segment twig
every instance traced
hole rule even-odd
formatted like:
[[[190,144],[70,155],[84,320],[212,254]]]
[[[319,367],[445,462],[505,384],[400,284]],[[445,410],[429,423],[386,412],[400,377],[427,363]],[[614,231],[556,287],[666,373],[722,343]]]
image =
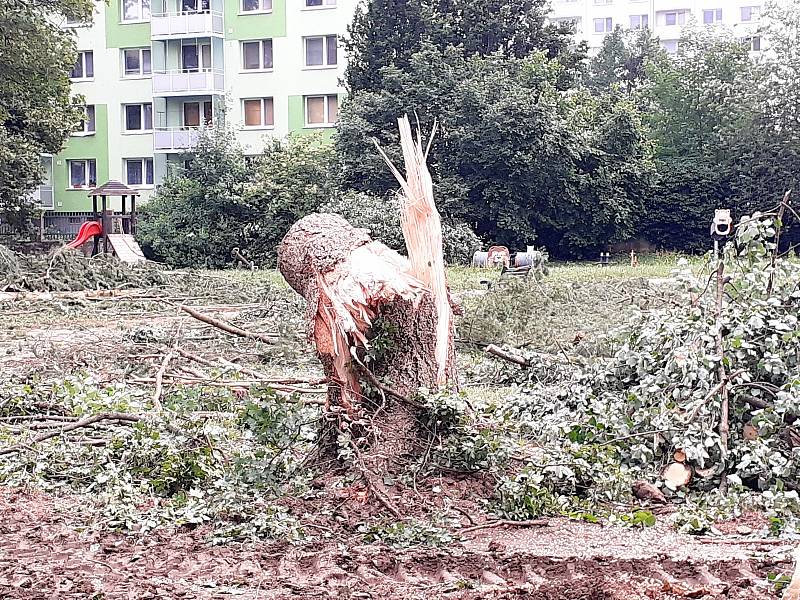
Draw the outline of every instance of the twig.
[[[660,430],[654,430],[643,432],[631,434],[612,439],[598,444],[598,446],[604,446],[609,445],[628,439],[650,435],[665,433],[669,431],[669,429],[664,429]]]
[[[380,382],[377,378],[355,354],[355,352],[351,352],[352,357],[359,365],[362,371],[374,386],[383,393],[387,394],[404,403],[415,408],[420,409],[424,408],[423,404],[405,396],[392,388]]]
[[[276,340],[272,337],[259,333],[248,331],[215,318],[189,307],[181,305],[177,305],[168,301],[164,301],[169,304],[188,314],[198,320],[228,333],[238,336],[257,340],[269,344],[274,344]]]
[[[493,344],[489,344],[485,349],[486,353],[490,354],[523,367],[528,368],[532,366],[530,362],[523,357],[508,352]]]
[[[155,378],[155,389],[152,398],[153,409],[160,412],[164,409],[161,403],[161,398],[163,391],[163,379],[169,363],[174,356],[173,352],[168,352],[165,356]]]
[[[526,520],[522,521],[504,520],[496,520],[458,530],[461,533],[467,533],[484,529],[498,527],[547,527],[551,525],[549,521],[545,519],[539,519],[535,520]]]
[[[779,253],[779,247],[781,236],[781,232],[783,228],[783,220],[786,208],[789,207],[791,199],[791,190],[787,190],[780,205],[776,219],[776,224],[775,247],[772,254],[770,264],[770,270],[766,292],[767,296],[771,294],[774,286],[775,271],[775,267]]]
[[[356,455],[356,460],[355,465],[360,472],[367,485],[381,504],[399,520],[403,520],[404,516],[400,512],[372,479],[371,474],[364,462],[362,453],[351,437],[350,444]]]
[[[79,428],[86,427],[98,422],[106,420],[112,420],[130,422],[138,422],[142,420],[142,417],[132,414],[116,412],[98,413],[97,414],[67,425],[57,430],[41,434],[35,437],[27,444],[18,444],[0,449],[0,455],[4,455],[14,453],[29,447],[30,444],[35,444]]]

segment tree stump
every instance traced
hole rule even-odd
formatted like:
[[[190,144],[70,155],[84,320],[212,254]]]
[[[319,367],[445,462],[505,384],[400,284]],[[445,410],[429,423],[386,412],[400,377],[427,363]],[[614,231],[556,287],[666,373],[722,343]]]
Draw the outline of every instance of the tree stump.
[[[323,455],[335,454],[335,434],[346,428],[361,445],[356,451],[363,451],[370,468],[377,472],[392,470],[407,455],[413,453],[420,439],[417,425],[420,409],[411,397],[420,387],[435,389],[441,380],[439,364],[436,358],[438,321],[436,301],[431,292],[412,274],[410,261],[379,242],[371,240],[366,230],[353,227],[339,215],[314,213],[305,217],[291,227],[278,249],[278,267],[290,286],[307,300],[306,318],[309,339],[313,342],[329,383],[326,410],[337,431],[328,428],[323,434]],[[443,369],[447,379],[453,376],[454,368],[452,317],[449,322],[447,361]],[[369,360],[371,341],[381,349]]]

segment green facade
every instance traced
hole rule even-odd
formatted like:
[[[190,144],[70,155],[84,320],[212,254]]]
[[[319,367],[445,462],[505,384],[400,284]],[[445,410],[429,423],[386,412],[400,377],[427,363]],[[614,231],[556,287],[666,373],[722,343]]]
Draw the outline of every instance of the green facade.
[[[88,189],[70,189],[69,180],[68,159],[96,159],[97,179],[98,186],[109,180],[108,117],[108,106],[99,104],[95,106],[95,135],[70,137],[64,150],[54,157],[53,168],[53,184],[55,204],[54,210],[60,212],[87,211],[91,210],[91,200],[87,195]]]
[[[303,96],[299,95],[292,95],[288,97],[288,129],[290,134],[308,134],[314,132],[322,132],[323,139],[327,141],[331,140],[335,132],[335,127],[306,127],[305,120]],[[345,95],[339,94],[339,102],[340,106]]]
[[[263,14],[240,14],[240,4],[238,0],[225,0],[224,4],[225,8],[224,13],[225,40],[232,40],[266,39],[286,36],[286,0],[273,0],[271,13]]]
[[[105,18],[106,48],[119,48],[142,47],[150,46],[151,42],[150,22],[123,23],[121,19],[122,14],[121,10],[121,0],[107,0],[105,12]]]

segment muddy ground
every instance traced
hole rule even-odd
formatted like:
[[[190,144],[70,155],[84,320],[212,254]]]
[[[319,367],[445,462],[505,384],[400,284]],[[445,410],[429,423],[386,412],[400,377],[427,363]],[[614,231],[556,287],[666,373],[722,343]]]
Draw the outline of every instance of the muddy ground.
[[[757,538],[761,523],[746,522],[748,536],[737,535],[737,522],[720,528],[731,535],[709,538],[680,535],[671,530],[667,519],[659,519],[655,527],[642,529],[618,528],[551,518],[539,527],[492,526],[470,531],[454,531],[457,541],[444,547],[423,547],[401,550],[378,543],[366,544],[356,525],[370,509],[349,498],[344,501],[349,516],[342,525],[315,516],[327,511],[298,499],[291,512],[307,519],[304,525],[317,531],[316,541],[297,545],[280,542],[210,546],[208,528],[160,530],[143,535],[114,533],[82,517],[80,496],[52,496],[33,490],[0,487],[0,598],[19,599],[158,599],[399,598],[521,598],[563,600],[597,600],[699,598],[761,599],[781,597],[768,577],[791,574],[791,543]],[[0,297],[0,369],[13,372],[68,373],[80,368],[100,381],[131,382],[157,369],[166,351],[179,338],[182,348],[210,359],[221,356],[272,373],[272,366],[291,364],[291,373],[318,374],[318,364],[303,346],[299,309],[292,312],[292,348],[276,354],[249,341],[233,338],[177,312],[175,306],[137,295],[127,299],[98,297]],[[269,331],[276,319],[251,299],[226,297],[172,298],[174,302],[197,303],[206,313],[235,322],[247,318],[250,330]],[[438,482],[480,525],[486,522],[474,498],[479,492],[458,482]],[[403,497],[398,504],[405,514],[415,513],[414,502],[436,504],[423,488],[422,495]],[[464,517],[461,528],[475,527]]]
[[[0,488],[0,597],[17,599],[74,598],[121,599],[168,598],[207,599],[238,598],[244,600],[290,598],[465,598],[520,598],[560,600],[598,600],[700,598],[760,599],[780,597],[766,578],[771,574],[787,573],[792,569],[786,557],[793,547],[786,543],[740,537],[708,538],[679,535],[664,526],[642,529],[612,528],[552,518],[545,527],[527,528],[492,527],[464,534],[462,541],[446,547],[398,550],[379,544],[364,545],[361,537],[337,535],[335,540],[291,547],[286,542],[209,546],[203,529],[151,533],[145,536],[76,529],[72,520],[75,499],[55,499],[41,493]]]

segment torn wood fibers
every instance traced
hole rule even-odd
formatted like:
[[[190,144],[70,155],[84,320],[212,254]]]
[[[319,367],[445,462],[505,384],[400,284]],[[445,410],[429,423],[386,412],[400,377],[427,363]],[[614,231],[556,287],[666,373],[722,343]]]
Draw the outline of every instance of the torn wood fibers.
[[[381,153],[400,184],[402,198],[401,223],[408,253],[408,259],[378,241],[373,241],[366,230],[355,228],[338,215],[317,213],[306,216],[292,226],[279,247],[278,258],[279,269],[289,284],[308,301],[307,318],[309,336],[314,343],[330,383],[328,402],[350,412],[361,405],[362,393],[359,377],[364,350],[370,347],[370,328],[379,316],[391,324],[391,349],[370,364],[370,369],[401,394],[412,394],[418,388],[443,386],[454,375],[453,314],[446,284],[442,244],[441,220],[433,199],[433,187],[420,134],[414,139],[407,116],[398,120],[406,175],[402,175],[379,147]]]

